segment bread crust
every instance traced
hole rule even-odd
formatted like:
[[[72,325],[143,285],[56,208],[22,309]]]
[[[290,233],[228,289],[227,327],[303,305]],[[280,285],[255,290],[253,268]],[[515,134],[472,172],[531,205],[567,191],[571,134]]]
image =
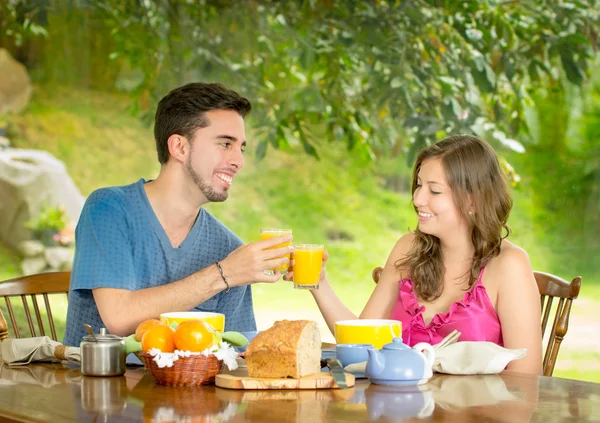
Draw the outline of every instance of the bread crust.
[[[271,328],[258,334],[248,345],[245,358],[248,371],[250,377],[265,378],[298,378],[311,374],[317,373],[321,370],[319,365],[320,355],[320,334],[316,322],[307,320],[284,320],[275,322]],[[306,339],[314,339],[318,338],[318,349],[306,343]]]

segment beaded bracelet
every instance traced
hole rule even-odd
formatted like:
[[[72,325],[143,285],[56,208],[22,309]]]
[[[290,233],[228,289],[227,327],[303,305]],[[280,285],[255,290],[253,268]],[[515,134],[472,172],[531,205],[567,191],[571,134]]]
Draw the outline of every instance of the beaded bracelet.
[[[227,287],[225,291],[225,293],[228,293],[230,290],[230,286],[225,276],[222,268],[219,262],[217,261],[215,261],[215,263],[218,269],[223,280]]]

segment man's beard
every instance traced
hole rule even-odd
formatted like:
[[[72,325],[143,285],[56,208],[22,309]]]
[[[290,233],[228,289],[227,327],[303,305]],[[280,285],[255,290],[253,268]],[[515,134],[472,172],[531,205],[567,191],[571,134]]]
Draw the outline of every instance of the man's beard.
[[[215,191],[213,187],[209,183],[205,182],[201,176],[197,173],[194,170],[191,163],[191,159],[188,158],[186,165],[189,174],[192,178],[198,187],[207,199],[211,202],[221,202],[225,201],[228,197],[228,191],[226,190],[220,193]]]

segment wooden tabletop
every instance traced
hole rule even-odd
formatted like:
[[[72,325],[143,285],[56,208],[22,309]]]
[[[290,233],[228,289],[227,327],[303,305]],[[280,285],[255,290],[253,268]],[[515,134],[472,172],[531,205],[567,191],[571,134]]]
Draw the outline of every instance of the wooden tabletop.
[[[230,390],[209,386],[194,388],[167,387],[156,385],[151,377],[141,368],[130,368],[123,377],[99,378],[82,376],[79,369],[57,364],[38,364],[17,368],[10,368],[1,363],[0,372],[0,421],[65,422],[85,421],[96,422],[198,422],[213,421],[239,423],[244,422],[347,422],[392,421],[460,421],[525,422],[592,421],[600,418],[600,384],[507,372],[498,375],[472,376],[435,375],[427,384],[417,388],[401,388],[370,384],[367,379],[358,379],[355,387],[347,390],[336,389],[296,391],[246,391]]]

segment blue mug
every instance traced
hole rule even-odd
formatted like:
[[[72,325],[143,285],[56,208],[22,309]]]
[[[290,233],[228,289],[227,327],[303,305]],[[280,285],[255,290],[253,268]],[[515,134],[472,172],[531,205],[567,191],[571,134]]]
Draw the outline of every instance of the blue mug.
[[[366,362],[368,358],[368,352],[367,352],[369,348],[374,348],[373,344],[338,344],[336,347],[336,357],[341,363],[343,367],[345,367],[351,364],[363,362]]]

